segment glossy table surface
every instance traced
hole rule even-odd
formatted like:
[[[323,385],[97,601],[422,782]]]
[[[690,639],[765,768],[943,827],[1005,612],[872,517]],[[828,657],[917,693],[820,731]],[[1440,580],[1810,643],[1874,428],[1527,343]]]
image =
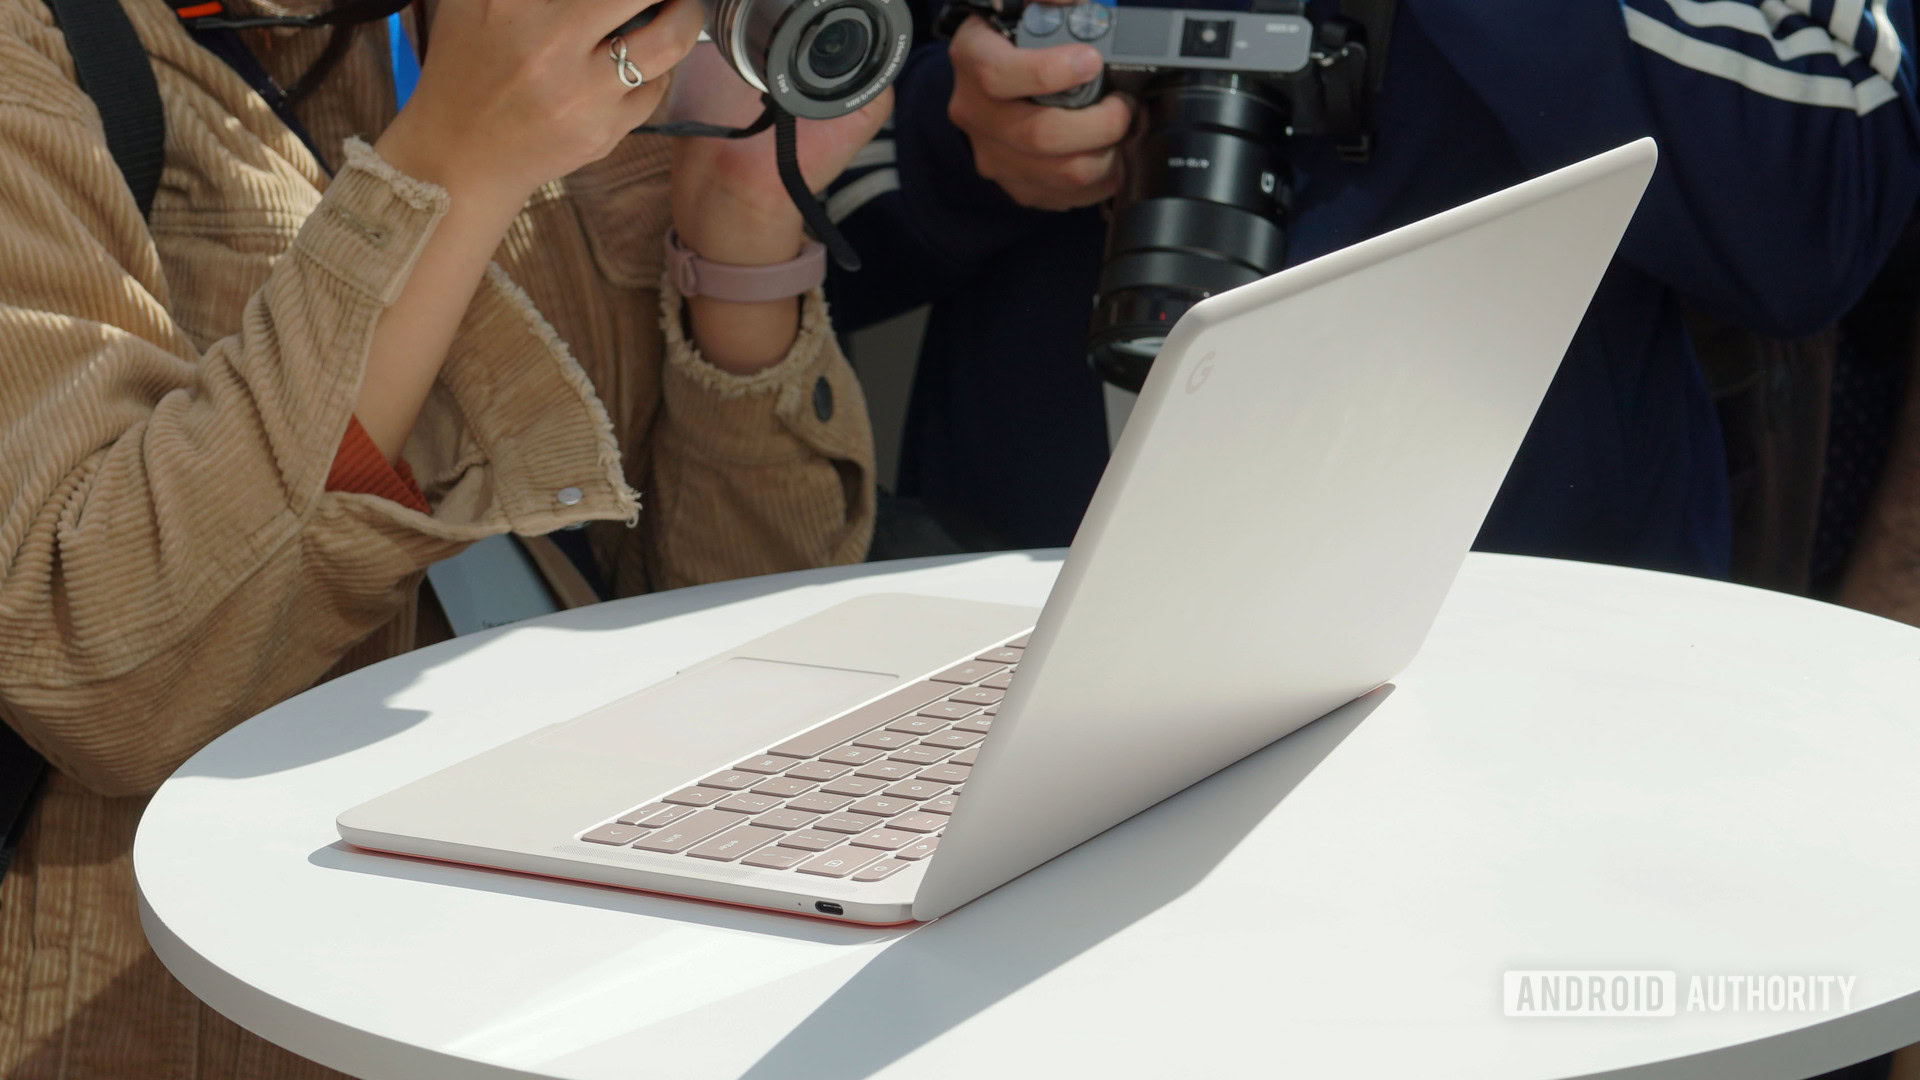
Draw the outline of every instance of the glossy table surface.
[[[1692,579],[1542,560],[1471,556],[1422,654],[1389,688],[1316,723],[933,924],[875,930],[359,852],[337,841],[334,814],[400,783],[663,678],[708,655],[851,596],[885,590],[1038,604],[1058,569],[1058,552],[864,566],[738,582],[595,606],[439,645],[321,686],[246,722],[190,760],[153,798],[134,849],[143,916],[153,948],[189,989],[244,1025],[296,1051],[361,1077],[810,1078],[1311,1076],[1458,1077],[1675,1076],[1802,1077],[1920,1039],[1920,630],[1805,601]],[[1830,974],[1854,979],[1845,1007],[1574,1019],[1505,1016],[1502,973],[1518,969],[1672,970],[1683,998],[1692,976]]]

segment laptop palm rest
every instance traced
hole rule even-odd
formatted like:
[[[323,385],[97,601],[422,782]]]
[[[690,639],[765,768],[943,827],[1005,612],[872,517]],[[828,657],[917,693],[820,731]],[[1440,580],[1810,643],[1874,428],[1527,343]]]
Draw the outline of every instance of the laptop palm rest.
[[[717,664],[693,670],[553,728],[535,738],[538,743],[576,748],[590,754],[630,755],[629,759],[658,758],[664,749],[658,724],[724,725],[747,751],[787,738],[811,720],[822,719],[880,693],[899,681],[899,675],[733,656]],[[725,765],[705,754],[685,766],[694,770]]]

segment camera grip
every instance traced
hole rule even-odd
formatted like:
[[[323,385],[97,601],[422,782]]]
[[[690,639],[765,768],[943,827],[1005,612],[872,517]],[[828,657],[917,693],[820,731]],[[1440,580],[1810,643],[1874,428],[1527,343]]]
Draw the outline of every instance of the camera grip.
[[[1104,73],[1091,80],[1067,91],[1035,96],[1029,99],[1037,105],[1075,109],[1087,108],[1099,101],[1104,91],[1105,79]]]

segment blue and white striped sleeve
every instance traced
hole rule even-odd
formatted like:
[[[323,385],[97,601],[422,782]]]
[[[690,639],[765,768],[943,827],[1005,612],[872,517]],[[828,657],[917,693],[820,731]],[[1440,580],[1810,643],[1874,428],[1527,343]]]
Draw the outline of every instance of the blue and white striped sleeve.
[[[1450,61],[1501,120],[1528,166],[1546,169],[1637,136],[1651,134],[1661,143],[1661,165],[1621,250],[1639,268],[1747,326],[1781,336],[1804,336],[1837,319],[1864,290],[1912,212],[1920,189],[1920,107],[1916,107],[1913,0],[1408,0]]]
[[[1844,110],[1863,116],[1911,96],[1914,72],[1886,0],[1761,0],[1623,0],[1622,13],[1628,38],[1647,52],[1690,71],[1778,101],[1815,108]]]

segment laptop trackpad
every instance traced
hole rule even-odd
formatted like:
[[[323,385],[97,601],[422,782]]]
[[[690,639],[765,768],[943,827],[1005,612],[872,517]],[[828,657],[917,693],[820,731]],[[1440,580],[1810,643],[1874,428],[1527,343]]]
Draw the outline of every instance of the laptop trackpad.
[[[900,681],[896,675],[734,656],[714,665],[683,674],[609,704],[549,731],[539,742],[574,745],[598,755],[636,755],[657,762],[683,756],[691,769],[705,769],[729,754],[748,754],[792,735],[885,690]]]

